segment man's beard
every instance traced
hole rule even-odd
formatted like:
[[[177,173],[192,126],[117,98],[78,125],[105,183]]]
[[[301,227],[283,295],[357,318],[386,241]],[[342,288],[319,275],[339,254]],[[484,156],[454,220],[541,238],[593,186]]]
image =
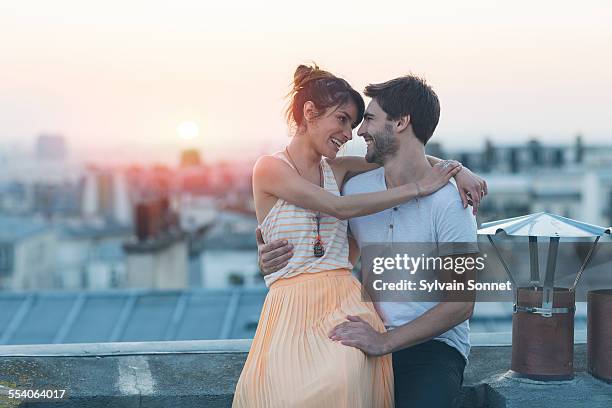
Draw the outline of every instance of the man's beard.
[[[399,147],[396,138],[394,137],[391,125],[386,124],[384,129],[385,130],[377,134],[370,134],[373,140],[365,158],[368,163],[375,163],[383,167],[385,160],[396,153]]]

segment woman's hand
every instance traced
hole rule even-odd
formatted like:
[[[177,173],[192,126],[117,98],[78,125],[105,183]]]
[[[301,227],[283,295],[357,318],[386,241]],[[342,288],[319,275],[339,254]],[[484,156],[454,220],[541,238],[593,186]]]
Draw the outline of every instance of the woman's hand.
[[[419,196],[425,196],[431,194],[446,185],[452,177],[453,177],[463,168],[459,162],[451,160],[445,160],[433,166],[431,171],[422,179],[418,181],[417,186],[419,192]]]
[[[456,183],[464,208],[467,208],[468,205],[472,205],[473,209],[473,214],[476,215],[481,199],[488,193],[488,189],[486,181],[472,172],[465,166],[455,177]]]

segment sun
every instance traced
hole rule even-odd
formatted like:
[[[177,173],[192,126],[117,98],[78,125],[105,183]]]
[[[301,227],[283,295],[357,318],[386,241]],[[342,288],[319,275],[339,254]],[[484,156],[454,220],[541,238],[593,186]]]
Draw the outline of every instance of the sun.
[[[199,134],[199,127],[196,122],[190,121],[184,121],[177,126],[177,132],[180,138],[186,140],[193,140],[197,138]]]

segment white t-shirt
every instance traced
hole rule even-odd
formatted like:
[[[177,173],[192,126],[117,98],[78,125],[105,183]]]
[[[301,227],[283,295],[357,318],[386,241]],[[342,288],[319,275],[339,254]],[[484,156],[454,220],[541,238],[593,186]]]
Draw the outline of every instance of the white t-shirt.
[[[463,208],[460,196],[454,185],[450,183],[428,196],[406,202],[396,207],[367,216],[357,217],[349,220],[350,232],[361,248],[365,243],[412,242],[449,242],[474,243],[471,250],[463,250],[462,253],[477,252],[477,231],[476,222],[470,208]],[[436,302],[379,302],[375,305],[386,326],[390,330],[414,320],[436,305]],[[354,177],[344,185],[343,194],[347,195],[387,190],[383,167]],[[469,322],[465,321],[435,338],[457,349],[467,361],[470,348],[469,335]],[[391,221],[393,228],[388,228]]]

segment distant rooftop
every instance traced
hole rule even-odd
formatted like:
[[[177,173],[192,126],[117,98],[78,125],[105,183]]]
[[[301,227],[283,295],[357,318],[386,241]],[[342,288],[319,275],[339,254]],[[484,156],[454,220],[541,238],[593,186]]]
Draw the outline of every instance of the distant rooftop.
[[[106,222],[92,223],[66,223],[59,226],[59,230],[60,236],[68,238],[84,238],[82,239],[114,236],[123,236],[132,234],[133,228],[128,226],[110,223],[105,221]]]
[[[50,226],[42,220],[38,219],[33,216],[16,216],[0,215],[0,242],[14,242],[50,229]]]
[[[243,214],[231,211],[221,211],[216,215],[214,223],[205,236],[203,243],[206,249],[256,249],[255,230],[257,227],[257,220],[254,215]]]
[[[48,291],[0,293],[0,345],[125,342],[253,338],[267,290],[265,287],[238,287],[233,289],[140,290],[128,289],[93,291]],[[472,340],[474,344],[509,344],[511,326],[512,305],[508,303],[477,303],[471,322]],[[577,343],[586,339],[586,303],[577,303],[575,323]]]
[[[15,242],[33,235],[53,229],[57,232],[60,237],[77,239],[115,236],[120,237],[132,234],[132,227],[128,226],[103,222],[95,223],[72,223],[68,222],[52,223],[46,221],[39,216],[34,214],[28,215],[16,215],[0,214],[0,242]]]
[[[267,289],[259,288],[216,290],[192,289],[180,291],[128,290],[68,292],[60,291],[10,293],[0,293],[0,344],[89,343],[93,342],[225,339],[252,338],[254,334]]]

